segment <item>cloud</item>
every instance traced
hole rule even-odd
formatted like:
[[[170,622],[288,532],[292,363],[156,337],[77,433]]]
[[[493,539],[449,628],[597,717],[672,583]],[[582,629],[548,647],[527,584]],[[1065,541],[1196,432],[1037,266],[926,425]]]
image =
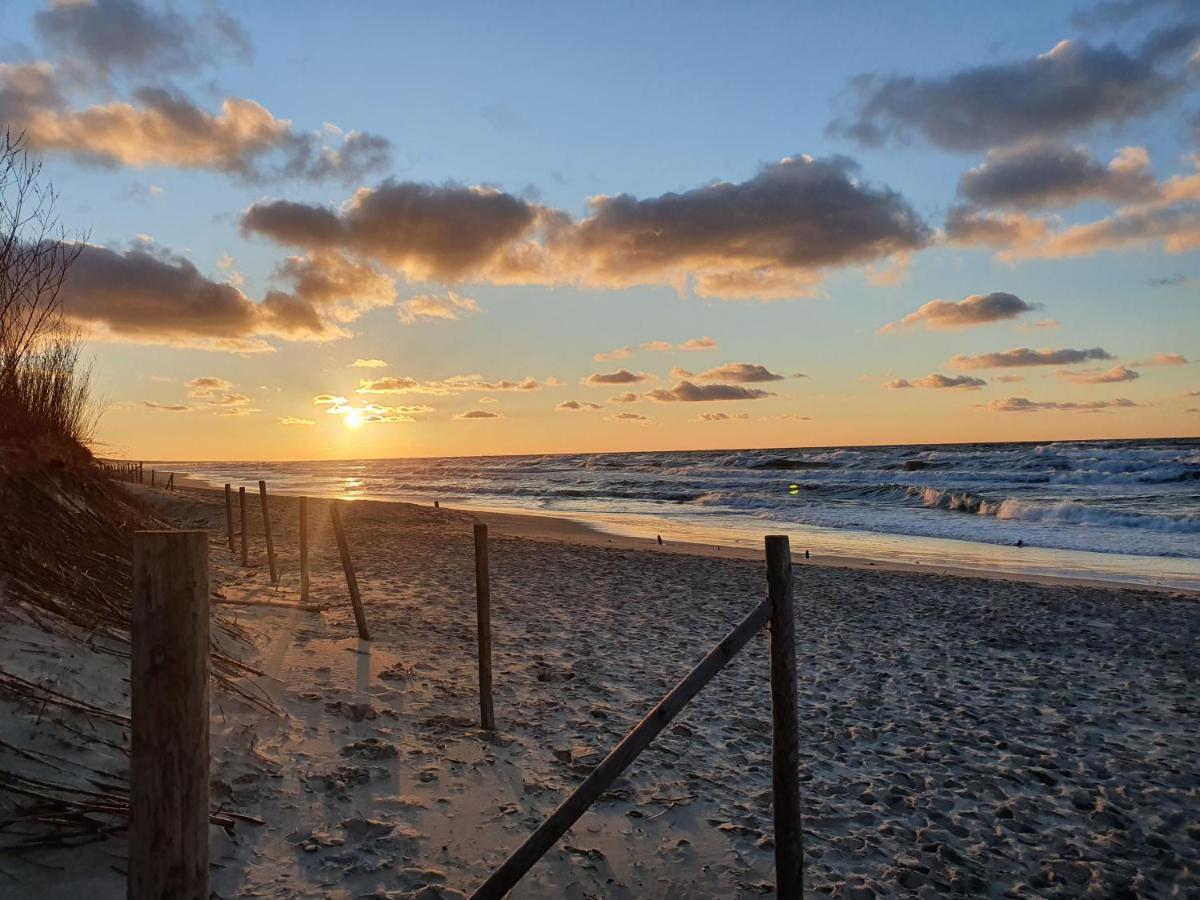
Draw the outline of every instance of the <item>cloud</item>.
[[[486,410],[473,409],[453,416],[456,420],[496,419],[503,418],[500,414],[491,412]]]
[[[1070,206],[1086,200],[1099,199],[1116,202],[1150,199],[1157,191],[1147,152],[1142,147],[1127,147],[1120,150],[1108,166],[1097,161],[1088,150],[1044,141],[1035,141],[1013,146],[990,150],[982,164],[964,173],[958,182],[958,194],[972,204],[988,207],[1003,206],[1021,209]]]
[[[1153,287],[1173,287],[1191,283],[1194,279],[1181,273],[1176,273],[1169,276],[1153,278],[1147,280],[1148,284]]]
[[[878,146],[889,140],[905,140],[917,135],[943,149],[959,151],[1006,145],[1033,138],[1055,137],[1109,123],[1120,123],[1155,111],[1184,88],[1189,78],[1183,70],[1168,71],[1163,67],[1184,53],[1199,29],[1191,23],[1180,23],[1149,36],[1136,51],[1127,52],[1112,44],[1096,47],[1084,41],[1062,40],[1047,52],[1013,62],[977,65],[934,77],[869,74],[856,77],[850,84],[855,106],[852,116],[835,120],[827,129],[831,135],[851,138],[867,146]]]
[[[1030,323],[1021,323],[1016,325],[1016,328],[1021,331],[1035,331],[1056,329],[1062,326],[1057,320],[1049,318]]]
[[[1109,400],[1078,402],[1032,401],[1026,398],[1010,397],[1011,398],[993,400],[986,404],[986,410],[993,412],[1036,412],[1046,410],[1055,410],[1089,412],[1101,412],[1107,409],[1136,407],[1141,405],[1125,398]]]
[[[192,20],[171,9],[154,9],[136,0],[72,0],[68,2],[56,2],[34,15],[34,30],[44,45],[84,74],[106,78],[118,72],[159,76],[194,72],[224,56],[231,55],[247,59],[250,54],[250,39],[238,23],[214,5],[209,5],[201,17]]]
[[[995,376],[995,381],[1003,383],[1015,383],[1024,382],[1024,376],[1018,375],[1002,375]]]
[[[290,416],[279,419],[279,424],[290,426],[314,426],[317,424],[315,420]]]
[[[670,389],[656,389],[645,394],[646,398],[659,402],[698,402],[732,400],[751,400],[775,395],[765,390],[744,387],[740,385],[718,383],[699,385],[686,380],[680,382]]]
[[[982,245],[998,250],[1017,250],[1034,246],[1044,239],[1049,230],[1049,223],[1044,219],[1028,216],[1021,213],[1005,214],[990,213],[968,206],[956,206],[949,209],[944,226],[944,237],[949,243],[966,246]]]
[[[476,314],[481,311],[476,301],[469,297],[463,297],[449,290],[444,296],[434,295],[417,295],[398,305],[398,315],[403,323],[410,325],[420,320],[457,320],[466,315]]]
[[[674,350],[681,351],[690,351],[713,350],[718,348],[717,342],[709,337],[702,337],[675,344],[668,341],[651,341],[636,345],[625,346],[611,351],[598,353],[593,356],[594,361],[609,361],[628,358],[638,351],[666,352]]]
[[[1179,366],[1189,364],[1189,360],[1184,356],[1180,354],[1174,354],[1158,353],[1146,359],[1130,361],[1130,366],[1145,367],[1168,366]]]
[[[810,295],[824,268],[872,261],[924,246],[931,236],[927,227],[898,193],[868,186],[857,177],[857,164],[844,156],[822,160],[800,155],[765,166],[753,178],[741,183],[721,182],[683,192],[642,199],[625,194],[591,198],[588,218],[557,236],[555,247],[579,280],[588,285],[619,288],[654,283],[680,284],[690,277],[697,296],[736,299],[774,299]]]
[[[358,358],[348,367],[355,368],[386,368],[389,364],[384,360],[372,358],[370,359]]]
[[[981,294],[971,295],[958,302],[935,299],[924,304],[916,311],[905,316],[900,321],[889,323],[878,330],[882,333],[921,326],[933,330],[960,329],[1012,319],[1022,314],[1039,308],[1010,293],[994,292],[985,295]]]
[[[710,422],[725,421],[739,419],[749,419],[749,413],[730,414],[722,412],[714,413],[702,413],[692,421],[703,422]]]
[[[487,381],[477,374],[452,376],[446,379],[421,381],[407,376],[391,376],[361,381],[355,393],[364,394],[400,394],[411,393],[435,395],[451,395],[469,392],[515,391],[540,391],[539,381],[530,376],[518,381],[503,380],[492,382]]]
[[[186,384],[188,396],[195,399],[208,399],[223,391],[230,391],[234,387],[233,383],[221,378],[213,376],[203,376],[191,379]]]
[[[587,216],[577,223],[566,214],[492,188],[385,181],[377,188],[361,188],[341,209],[284,200],[257,202],[242,216],[243,231],[260,234],[280,243],[308,248],[333,248],[380,261],[413,279],[452,284],[470,280],[503,284],[561,284],[603,289],[666,284],[682,289],[690,282],[699,297],[776,299],[811,294],[826,268],[870,262],[925,246],[933,235],[904,199],[893,191],[869,186],[858,177],[856,163],[844,157],[822,160],[791,156],[766,167],[744,183],[721,182],[675,194],[639,199],[626,194],[591,197]]]
[[[977,390],[987,385],[985,380],[965,375],[959,376],[947,376],[936,373],[932,373],[924,377],[912,380],[902,379],[895,379],[884,383],[882,387],[886,389],[905,389],[910,388],[943,389]]]
[[[1101,384],[1126,382],[1135,380],[1141,376],[1137,371],[1123,366],[1115,366],[1107,370],[1095,368],[1078,371],[1060,371],[1056,374],[1061,378],[1079,384]]]
[[[654,377],[646,373],[635,373],[623,368],[614,372],[608,373],[594,373],[586,377],[582,383],[589,386],[601,386],[639,383],[653,381]]]
[[[344,397],[337,395],[323,394],[313,397],[313,405],[324,406],[326,414],[345,417],[352,413],[356,414],[364,424],[408,423],[418,421],[412,416],[432,412],[433,408],[426,405],[387,406],[371,403],[356,405],[351,403]]]
[[[609,403],[632,403],[640,401],[640,396],[636,393],[631,391],[627,391],[609,398]]]
[[[1103,348],[1077,349],[1046,349],[1034,350],[1022,347],[1002,352],[989,353],[978,356],[955,355],[947,364],[953,369],[974,369],[1020,367],[1051,365],[1069,365],[1094,360],[1110,360],[1115,357]]]
[[[654,421],[652,417],[646,416],[641,414],[628,412],[622,412],[606,418],[615,421],[626,421],[648,423]]]
[[[603,405],[592,402],[582,402],[574,400],[570,400],[561,402],[555,406],[555,410],[559,412],[568,412],[592,410],[598,410],[603,408]]]
[[[339,148],[325,145],[326,137],[297,131],[289,120],[279,119],[254,100],[234,97],[223,99],[217,112],[207,112],[179,89],[141,88],[130,99],[71,109],[56,86],[33,85],[30,70],[5,66],[0,69],[0,112],[15,129],[24,130],[32,150],[65,153],[81,164],[109,167],[167,167],[214,170],[249,181],[284,177],[313,181],[336,180],[351,183],[386,165],[390,158],[390,143],[382,137],[348,132]]]
[[[757,383],[784,380],[785,376],[772,372],[762,365],[745,363],[732,363],[708,370],[696,376],[696,380],[741,383]]]
[[[182,404],[174,405],[161,404],[155,401],[147,400],[142,400],[143,407],[156,411],[171,412],[187,412],[191,411],[191,407]]]
[[[262,304],[278,325],[291,332],[307,332],[318,340],[350,336],[349,332],[339,326],[354,321],[368,311],[390,305],[395,299],[396,289],[392,279],[364,262],[348,258],[336,252],[313,252],[306,256],[291,256],[276,269],[276,276],[291,283],[291,291],[269,291]]]
[[[405,273],[410,279],[453,283],[494,273],[503,262],[502,257],[537,227],[540,215],[539,207],[495,189],[449,184],[439,186],[387,180],[376,188],[361,188],[341,210],[289,201],[265,201],[252,205],[242,217],[243,231],[262,235],[283,244],[314,248],[338,248],[377,260]]]

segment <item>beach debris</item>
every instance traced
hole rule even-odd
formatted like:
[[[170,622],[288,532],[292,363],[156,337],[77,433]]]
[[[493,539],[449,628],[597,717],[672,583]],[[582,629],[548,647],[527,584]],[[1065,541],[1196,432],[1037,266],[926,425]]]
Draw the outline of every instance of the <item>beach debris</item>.
[[[395,758],[399,755],[395,745],[373,737],[369,737],[352,743],[343,747],[340,751],[340,756],[372,760],[378,760]]]

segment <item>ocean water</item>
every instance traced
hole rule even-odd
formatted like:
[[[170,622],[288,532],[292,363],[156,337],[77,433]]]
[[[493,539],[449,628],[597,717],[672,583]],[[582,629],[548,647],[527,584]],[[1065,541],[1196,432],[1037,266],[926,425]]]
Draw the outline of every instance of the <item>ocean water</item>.
[[[192,463],[174,465],[215,484],[267,479],[275,491],[347,498],[399,499],[557,514],[586,520],[615,531],[660,531],[674,526],[690,533],[728,534],[745,541],[768,532],[788,532],[818,552],[1102,578],[1200,588],[1200,439],[820,448],[302,462]]]

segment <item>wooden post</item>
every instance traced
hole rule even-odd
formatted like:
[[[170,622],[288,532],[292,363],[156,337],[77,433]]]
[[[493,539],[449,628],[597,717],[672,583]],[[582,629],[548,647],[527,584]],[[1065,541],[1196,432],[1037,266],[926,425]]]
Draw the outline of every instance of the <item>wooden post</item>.
[[[168,897],[183,900],[209,900],[209,606],[208,535],[204,530],[136,532],[133,545],[133,599],[131,641],[131,731],[128,893],[129,900],[157,900]]]
[[[621,741],[539,827],[471,896],[471,900],[501,900],[531,868],[587,810],[670,722],[679,711],[704,687],[770,619],[771,601],[765,598],[686,676]],[[776,895],[781,898],[799,898],[798,894],[785,894],[780,891]]]
[[[244,485],[239,490],[240,530],[241,562],[242,566],[246,568],[249,564],[248,549],[247,520],[246,496]]]
[[[152,469],[151,474],[151,488],[155,487],[156,477],[156,471]]]
[[[141,462],[137,462],[137,477],[138,483],[144,483],[144,472],[143,468],[144,464]]]
[[[265,480],[259,480],[259,487],[265,538],[271,584],[276,585],[279,579],[270,520],[267,491]]]
[[[173,490],[174,486],[174,480],[175,474],[173,471],[169,476],[166,486],[166,490]]]
[[[330,501],[331,518],[349,592],[359,637],[363,640],[371,640],[364,614],[356,578],[346,537],[341,520],[339,510],[340,501]]]
[[[235,535],[233,519],[232,498],[231,484],[225,483],[225,499],[227,526],[227,531],[230,553],[235,552]]]
[[[478,657],[481,727],[490,730],[495,729],[492,675],[492,650],[490,608],[490,583],[488,557],[488,533],[487,524],[474,524],[475,573],[476,581]]]
[[[768,593],[771,605],[770,632],[770,652],[773,734],[773,800],[776,871],[776,895],[781,898],[803,897],[803,854],[799,775],[799,729],[797,703],[797,669],[795,649],[795,625],[791,554],[788,536],[774,535],[765,539]]]
[[[302,496],[298,500],[299,518],[300,587],[302,601],[308,599],[310,583],[308,541],[307,498]]]

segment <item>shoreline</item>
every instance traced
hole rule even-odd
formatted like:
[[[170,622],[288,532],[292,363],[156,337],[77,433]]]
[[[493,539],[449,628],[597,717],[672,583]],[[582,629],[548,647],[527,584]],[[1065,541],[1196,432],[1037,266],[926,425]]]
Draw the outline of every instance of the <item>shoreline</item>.
[[[632,533],[635,529],[627,523],[628,531],[604,529],[604,525],[619,521],[613,518],[565,515],[467,504],[441,505],[443,511],[469,514],[504,536],[583,546],[603,547],[738,560],[761,560],[763,553],[760,543],[750,543],[749,538],[720,533],[716,528],[656,532],[648,526],[643,533]],[[895,559],[817,552],[805,557],[806,548],[797,544],[792,547],[793,561],[824,568],[922,574],[1066,587],[1082,587],[1121,591],[1145,591],[1189,598],[1200,598],[1200,589],[1131,581],[1009,571],[999,568],[917,563]],[[223,495],[223,489],[193,475],[179,475],[175,486]],[[354,498],[344,502],[381,504],[432,509],[432,504],[409,499]],[[271,489],[271,496],[294,498],[301,495]],[[661,546],[652,534],[660,533],[664,539]],[[307,495],[324,500],[335,499],[321,495]],[[676,523],[662,522],[663,529]],[[783,527],[777,533],[788,533]]]

